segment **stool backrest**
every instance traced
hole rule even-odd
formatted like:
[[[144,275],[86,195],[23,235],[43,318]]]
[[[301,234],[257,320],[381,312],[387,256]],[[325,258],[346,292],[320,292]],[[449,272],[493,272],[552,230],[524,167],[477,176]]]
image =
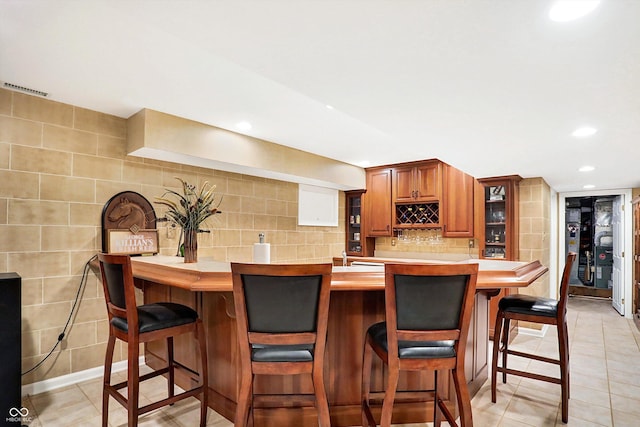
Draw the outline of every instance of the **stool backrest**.
[[[566,308],[569,290],[569,283],[571,270],[572,266],[575,261],[577,254],[572,252],[569,252],[566,260],[561,280],[559,292],[558,312],[558,316],[563,316],[566,312]]]
[[[287,265],[267,264],[253,264],[231,263],[234,297],[239,335],[249,335],[249,343],[260,343],[260,339],[270,335],[263,344],[307,344],[316,342],[316,334],[324,352],[324,342],[326,338],[332,264],[291,264]],[[246,338],[238,336],[241,349]]]
[[[387,336],[390,357],[398,354],[398,341],[431,341],[454,340],[457,353],[463,353],[475,298],[478,263],[461,264],[432,265],[422,264],[385,264],[385,285]],[[458,351],[458,342],[463,343]]]
[[[98,256],[108,315],[110,322],[113,317],[118,317],[126,319],[129,326],[128,331],[138,331],[138,318],[136,304],[134,282],[130,257],[129,255],[120,255],[99,253]]]

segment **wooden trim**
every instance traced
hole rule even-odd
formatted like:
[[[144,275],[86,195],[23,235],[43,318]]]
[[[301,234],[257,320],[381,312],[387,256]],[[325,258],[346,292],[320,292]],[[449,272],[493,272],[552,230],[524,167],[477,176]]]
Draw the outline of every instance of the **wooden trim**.
[[[232,283],[230,267],[229,263],[216,262],[209,265],[205,262],[191,264],[177,263],[181,258],[166,256],[132,258],[133,273],[136,278],[142,279],[191,291],[203,291],[228,292],[232,291]],[[478,275],[477,290],[487,290],[501,288],[526,287],[547,272],[548,268],[542,265],[539,261],[523,262],[496,260],[480,260],[480,269]],[[346,268],[334,267],[332,275],[331,286],[331,291],[374,290],[383,290],[385,285],[383,268],[373,267]],[[437,264],[447,262],[412,260],[406,260],[371,258],[358,258],[358,260],[382,263],[387,262],[403,262]],[[213,272],[211,266],[220,270]]]

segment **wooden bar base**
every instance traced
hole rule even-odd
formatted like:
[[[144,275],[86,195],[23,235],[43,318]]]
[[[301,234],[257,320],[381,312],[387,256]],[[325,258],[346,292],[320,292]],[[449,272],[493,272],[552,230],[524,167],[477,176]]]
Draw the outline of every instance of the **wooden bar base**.
[[[204,323],[207,341],[209,376],[209,406],[229,420],[234,420],[239,379],[239,364],[229,262],[205,261],[185,265],[180,258],[163,256],[137,257],[132,261],[136,285],[143,289],[145,303],[171,301],[187,305],[197,310]],[[330,406],[331,424],[336,427],[359,425],[361,421],[360,408],[361,370],[365,332],[369,326],[384,319],[384,267],[333,267],[324,381]],[[488,372],[489,314],[489,295],[495,295],[496,289],[528,286],[548,270],[538,262],[521,262],[476,260],[480,265],[474,311],[466,348],[465,361],[465,374],[469,384],[470,393],[474,395],[486,380]],[[433,372],[403,372],[397,390],[425,390],[426,394],[407,403],[395,403],[393,423],[416,423],[433,421],[433,397],[428,391],[433,389]],[[272,427],[288,426],[305,427],[317,426],[316,410],[306,401],[292,396],[289,408],[275,408],[268,404],[256,404],[255,427],[265,426]],[[254,386],[255,393],[281,393],[294,395],[311,391],[311,378],[299,375],[290,377],[272,376],[257,376]],[[195,338],[182,336],[175,340],[175,359],[194,370],[197,366]],[[145,352],[147,363],[154,368],[164,364],[166,351],[163,342],[148,343]],[[372,390],[382,390],[386,375],[379,359],[373,365]],[[445,392],[441,396],[451,411],[455,411],[453,384],[449,378],[444,385]],[[190,379],[177,372],[177,383],[186,388]],[[374,407],[374,413],[379,415],[379,408]]]
[[[332,293],[331,298],[325,372],[325,381],[330,407],[332,426],[351,426],[360,424],[360,388],[363,345],[366,329],[372,324],[384,319],[384,291],[341,291]],[[231,295],[227,292],[192,292],[151,282],[143,282],[145,303],[160,301],[178,301],[195,307],[202,317],[206,329],[209,359],[209,406],[229,420],[234,420],[239,368],[235,325]],[[473,396],[487,378],[488,298],[482,291],[476,295],[476,304],[473,323],[467,347],[466,373]],[[316,409],[307,401],[292,399],[290,408],[274,408],[267,405],[258,406],[255,412],[256,426],[279,427],[284,425],[317,426]],[[255,384],[256,393],[280,393],[295,394],[312,390],[310,378],[300,375],[290,378],[261,376],[257,378]],[[433,416],[432,396],[427,392],[424,397],[409,403],[399,403],[394,406],[394,423],[430,422]],[[433,388],[432,373],[408,372],[401,377],[399,390],[429,390]],[[146,363],[155,369],[165,364],[164,343],[151,343],[146,348]],[[176,359],[189,366],[195,363],[195,342],[182,340],[176,343]],[[384,374],[382,362],[376,361],[373,384],[379,390],[383,389]],[[455,405],[449,396],[455,396],[451,381],[447,381],[445,398],[451,411],[455,411]],[[188,387],[189,377],[177,373],[177,384]]]

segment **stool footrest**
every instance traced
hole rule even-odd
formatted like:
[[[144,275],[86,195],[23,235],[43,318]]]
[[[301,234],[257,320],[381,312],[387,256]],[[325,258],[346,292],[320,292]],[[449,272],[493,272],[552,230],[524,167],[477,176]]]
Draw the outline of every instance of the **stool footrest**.
[[[142,407],[140,407],[138,412],[140,415],[151,411],[164,406],[172,404],[176,402],[190,397],[199,395],[203,390],[203,386],[200,386],[176,395]]]
[[[561,379],[540,374],[537,374],[519,370],[501,367],[497,367],[495,372],[501,372],[506,374],[519,376],[548,382],[557,384],[561,384]]]
[[[394,402],[403,403],[407,403],[424,402],[426,399],[431,400],[434,394],[434,390],[398,390],[395,394]],[[385,391],[371,391],[369,395],[369,403],[381,404],[384,399],[385,395]]]
[[[169,405],[192,396],[197,396],[203,392],[203,386],[199,386],[192,389],[147,405],[139,408],[138,410],[138,414],[143,414],[164,406]],[[105,390],[119,403],[126,408],[128,404],[128,399],[117,390],[114,386],[106,386]]]
[[[522,352],[514,350],[507,350],[507,354],[513,355],[515,356],[527,358],[552,364],[560,365],[560,361],[559,360],[550,358],[529,353]],[[502,349],[499,351],[504,352]]]

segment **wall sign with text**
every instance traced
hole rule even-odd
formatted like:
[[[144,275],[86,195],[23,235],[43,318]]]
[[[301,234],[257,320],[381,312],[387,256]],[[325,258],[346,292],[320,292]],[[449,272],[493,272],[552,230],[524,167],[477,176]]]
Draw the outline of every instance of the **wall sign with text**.
[[[146,198],[138,193],[130,191],[125,191],[115,195],[106,203],[102,213],[102,250],[107,253],[136,255],[141,254],[153,254],[158,253],[158,233],[156,228],[157,218],[152,205]]]

